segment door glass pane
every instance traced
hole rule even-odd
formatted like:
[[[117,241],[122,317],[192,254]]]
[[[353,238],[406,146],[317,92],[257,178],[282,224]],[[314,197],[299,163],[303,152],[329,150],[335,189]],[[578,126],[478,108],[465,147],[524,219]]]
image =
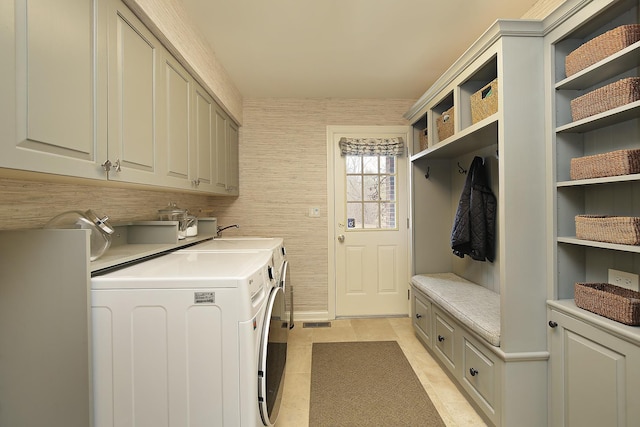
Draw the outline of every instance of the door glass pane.
[[[395,201],[396,194],[395,193],[395,176],[389,175],[384,175],[380,177],[380,199],[383,201]]]
[[[396,203],[382,203],[380,206],[380,228],[392,229],[396,228]]]
[[[362,175],[347,175],[347,185],[346,190],[347,201],[362,201]]]
[[[379,177],[376,175],[366,175],[363,177],[364,183],[364,200],[369,201],[375,201],[379,200],[380,196],[379,183]]]
[[[358,202],[359,203],[347,203],[347,229],[363,229],[362,216],[362,203]]]
[[[364,228],[370,229],[373,228],[380,228],[379,205],[378,203],[364,203]]]
[[[378,173],[378,156],[364,156],[362,157],[363,161],[363,173]]]
[[[349,174],[353,173],[358,174],[362,173],[362,156],[357,156],[349,155],[345,157],[346,165],[346,173]]]
[[[395,157],[387,156],[381,156],[380,159],[380,173],[387,173],[394,174],[396,171],[396,159]]]

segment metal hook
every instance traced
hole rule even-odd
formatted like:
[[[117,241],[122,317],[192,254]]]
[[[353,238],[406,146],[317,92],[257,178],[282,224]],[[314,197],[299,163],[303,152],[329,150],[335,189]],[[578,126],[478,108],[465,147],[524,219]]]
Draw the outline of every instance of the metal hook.
[[[425,179],[429,179],[430,175],[430,166],[427,166],[427,170],[425,175]]]
[[[466,174],[467,172],[467,170],[462,167],[459,162],[457,162],[458,170],[459,173],[462,174]]]

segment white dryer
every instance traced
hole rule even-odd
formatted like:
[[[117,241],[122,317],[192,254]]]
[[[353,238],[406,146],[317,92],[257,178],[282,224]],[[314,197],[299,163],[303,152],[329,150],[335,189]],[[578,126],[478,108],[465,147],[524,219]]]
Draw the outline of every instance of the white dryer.
[[[289,328],[294,328],[293,316],[294,312],[293,307],[293,286],[287,281],[289,265],[283,239],[275,237],[224,237],[202,242],[181,250],[179,252],[201,251],[224,252],[235,252],[248,250],[265,251],[269,251],[273,254],[272,263],[274,267],[274,283],[278,286],[282,287],[285,292],[287,304],[285,308],[289,314]]]
[[[101,275],[92,278],[93,351],[94,357],[94,418],[96,427],[105,426],[246,426],[251,427],[274,424],[282,393],[286,355],[286,320],[270,313],[278,313],[278,305],[284,305],[284,292],[278,287],[270,289],[268,271],[271,254],[267,252],[246,252],[218,253],[193,251],[186,253],[175,252]],[[262,377],[269,385],[264,387],[271,403],[259,404],[257,381]],[[261,415],[261,406],[271,406],[273,414]],[[278,355],[284,358],[280,361],[275,359]]]

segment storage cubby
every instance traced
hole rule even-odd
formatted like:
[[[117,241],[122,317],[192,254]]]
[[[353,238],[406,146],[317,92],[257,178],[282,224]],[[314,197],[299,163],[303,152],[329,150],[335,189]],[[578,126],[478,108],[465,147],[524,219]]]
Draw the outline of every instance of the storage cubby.
[[[434,146],[451,137],[456,133],[456,129],[458,128],[457,123],[459,121],[457,108],[455,107],[454,96],[453,92],[450,92],[439,102],[431,108],[431,113],[432,123],[430,127],[433,131],[431,137],[431,142],[430,146]],[[452,134],[448,136],[444,136],[441,140],[441,126],[445,126],[447,125],[451,126],[453,130]]]
[[[419,312],[420,319],[414,319],[417,334],[451,375],[468,394],[469,398],[490,423],[497,425],[543,425],[546,421],[546,350],[545,311],[546,289],[544,284],[546,271],[545,242],[541,237],[546,229],[545,218],[539,212],[544,203],[545,175],[539,171],[545,157],[544,136],[544,101],[540,96],[544,79],[540,71],[543,60],[542,23],[538,21],[499,21],[487,30],[465,53],[425,94],[405,116],[417,130],[425,117],[429,124],[429,148],[412,156],[412,195],[413,273],[430,277],[439,273],[451,273],[472,283],[473,288],[487,290],[500,302],[490,308],[498,324],[499,345],[493,344],[459,320],[459,315],[448,312],[445,303],[430,300],[413,288],[414,308],[432,305],[430,324],[435,330],[430,336],[424,332],[424,309]],[[474,156],[482,157],[488,183],[497,201],[495,257],[492,263],[454,256],[451,246],[451,232],[457,208]],[[474,123],[472,119],[471,97],[494,80],[497,85],[497,110]],[[455,133],[440,141],[435,130],[437,118],[453,106],[455,110]],[[491,369],[482,368],[484,379],[477,378],[462,367],[469,363],[477,369],[478,354],[491,361]],[[449,339],[435,342],[439,334],[444,337],[447,330],[455,331]],[[529,384],[526,391],[520,387],[523,381]]]

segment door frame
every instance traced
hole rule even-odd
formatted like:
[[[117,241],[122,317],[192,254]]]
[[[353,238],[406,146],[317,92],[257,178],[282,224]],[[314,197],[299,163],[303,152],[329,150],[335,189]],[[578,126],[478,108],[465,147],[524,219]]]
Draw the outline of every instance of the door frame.
[[[401,183],[407,194],[407,214],[408,218],[407,235],[407,255],[408,271],[411,275],[412,244],[411,231],[412,221],[411,198],[411,172],[409,159],[413,145],[413,131],[411,126],[359,126],[327,125],[327,216],[328,238],[328,287],[327,291],[328,301],[328,320],[336,319],[336,244],[337,240],[335,223],[334,222],[336,210],[335,195],[335,157],[338,147],[333,142],[336,135],[343,135],[347,134],[356,137],[366,134],[381,133],[405,133],[405,155],[407,159],[407,164],[405,180]],[[411,303],[408,298],[407,304]]]

